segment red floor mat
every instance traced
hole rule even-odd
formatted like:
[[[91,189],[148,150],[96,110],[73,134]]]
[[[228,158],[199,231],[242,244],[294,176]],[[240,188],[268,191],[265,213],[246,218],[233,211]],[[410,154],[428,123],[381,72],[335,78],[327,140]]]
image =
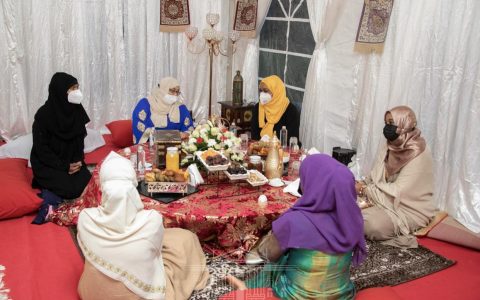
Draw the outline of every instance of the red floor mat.
[[[6,267],[4,280],[6,287],[10,289],[9,295],[11,299],[27,300],[31,299],[40,300],[60,299],[64,300],[79,299],[77,293],[77,286],[83,267],[83,261],[70,235],[68,228],[49,223],[39,226],[30,224],[34,216],[27,216],[20,218],[0,221],[0,264]]]

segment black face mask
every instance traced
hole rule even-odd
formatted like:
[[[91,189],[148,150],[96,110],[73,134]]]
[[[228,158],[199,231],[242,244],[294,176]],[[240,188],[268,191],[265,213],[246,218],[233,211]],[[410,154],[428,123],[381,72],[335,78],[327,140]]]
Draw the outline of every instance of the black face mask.
[[[386,124],[383,130],[383,133],[386,139],[390,141],[392,141],[396,140],[399,136],[400,135],[396,133],[397,127],[397,126],[390,124]]]

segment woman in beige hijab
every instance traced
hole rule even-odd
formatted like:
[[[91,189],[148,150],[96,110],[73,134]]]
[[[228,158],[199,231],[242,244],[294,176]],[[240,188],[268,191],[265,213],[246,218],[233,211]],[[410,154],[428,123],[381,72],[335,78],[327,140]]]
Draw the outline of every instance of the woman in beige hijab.
[[[184,132],[194,128],[192,118],[188,109],[183,103],[181,99],[180,86],[178,81],[170,76],[162,79],[158,85],[151,92],[150,96],[141,99],[137,104],[132,114],[133,138],[134,144],[140,143],[144,143],[148,140],[151,129],[163,130],[177,130]]]
[[[78,222],[78,243],[85,257],[85,267],[79,283],[78,290],[80,297],[85,300],[108,299],[164,299],[173,300],[188,299],[193,291],[204,288],[209,278],[205,257],[202,251],[197,237],[189,231],[181,229],[164,229],[162,217],[156,210],[145,210],[136,188],[137,183],[136,174],[130,161],[113,152],[104,160],[100,173],[100,178],[102,193],[102,203],[100,207],[84,209],[80,214]]]
[[[426,226],[435,215],[435,207],[433,201],[433,166],[431,153],[417,126],[417,121],[414,113],[408,106],[398,106],[386,112],[384,117],[385,121],[385,126],[383,130],[384,135],[387,140],[386,146],[381,150],[377,160],[370,174],[366,180],[356,184],[357,195],[372,206],[361,211],[364,217],[364,229],[367,239],[383,241],[387,244],[400,247],[417,247],[417,240],[411,233],[421,227]]]

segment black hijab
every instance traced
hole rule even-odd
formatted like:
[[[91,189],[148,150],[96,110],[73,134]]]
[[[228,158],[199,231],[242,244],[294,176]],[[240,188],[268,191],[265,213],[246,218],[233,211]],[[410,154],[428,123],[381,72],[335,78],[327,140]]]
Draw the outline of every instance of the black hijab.
[[[81,104],[73,104],[68,102],[68,96],[67,91],[74,85],[79,83],[76,78],[66,73],[59,72],[54,74],[49,85],[49,95],[47,101],[39,110],[34,119],[43,126],[48,127],[49,131],[58,137],[64,140],[70,140],[78,136],[86,137],[86,128],[85,126],[90,120],[86,112]]]

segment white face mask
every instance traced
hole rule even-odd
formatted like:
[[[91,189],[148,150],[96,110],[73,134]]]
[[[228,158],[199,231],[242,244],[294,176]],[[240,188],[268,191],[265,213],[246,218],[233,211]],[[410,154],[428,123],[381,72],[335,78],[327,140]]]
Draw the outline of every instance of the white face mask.
[[[78,89],[71,91],[68,95],[68,102],[72,103],[73,104],[79,104],[82,102],[83,96],[83,95],[79,89]]]
[[[261,92],[259,97],[260,103],[264,105],[268,103],[272,100],[272,96],[269,93]]]
[[[167,105],[171,105],[178,101],[178,96],[169,94],[168,94],[164,97],[164,101]]]

